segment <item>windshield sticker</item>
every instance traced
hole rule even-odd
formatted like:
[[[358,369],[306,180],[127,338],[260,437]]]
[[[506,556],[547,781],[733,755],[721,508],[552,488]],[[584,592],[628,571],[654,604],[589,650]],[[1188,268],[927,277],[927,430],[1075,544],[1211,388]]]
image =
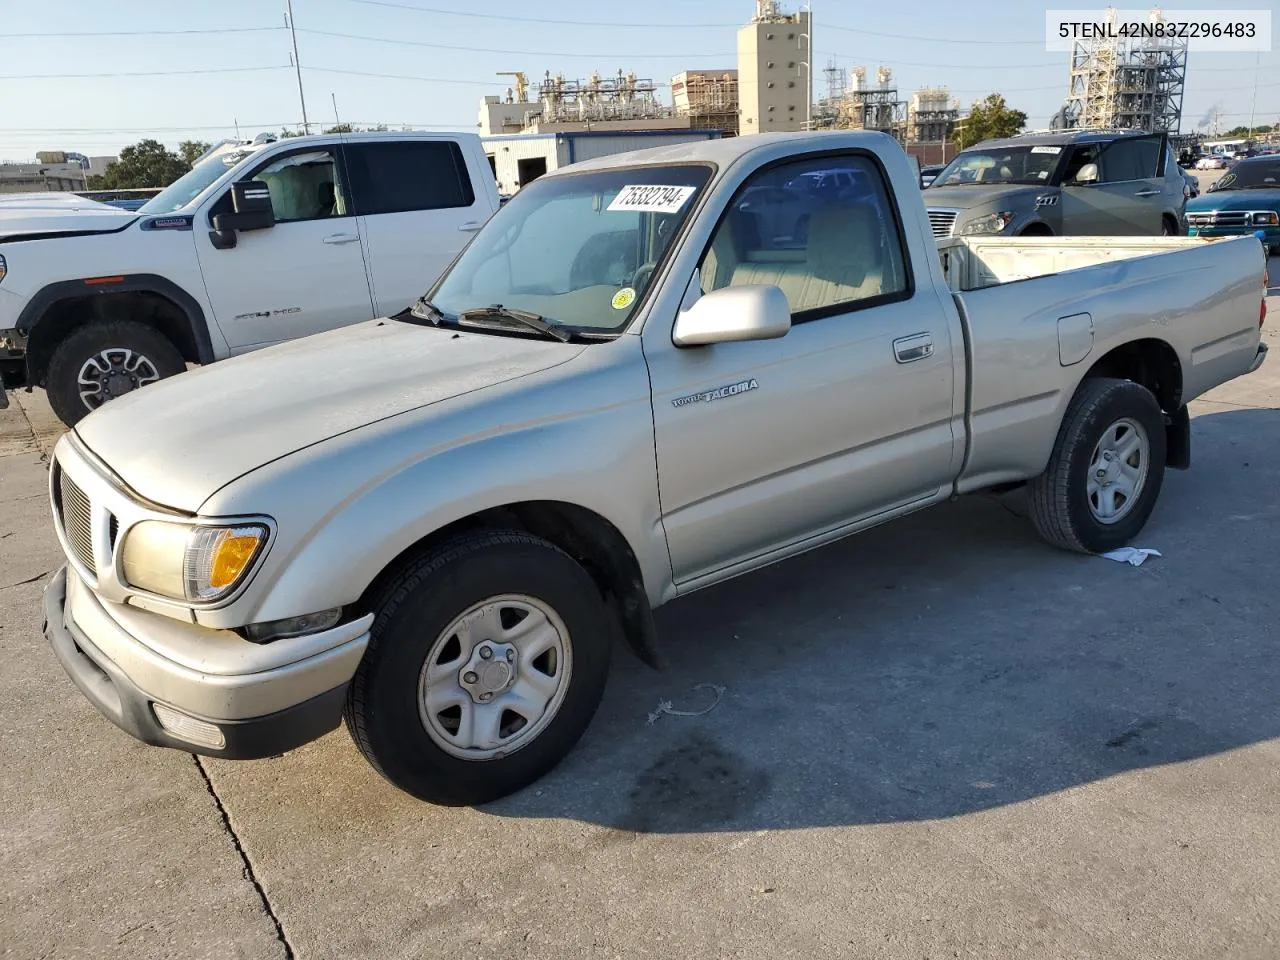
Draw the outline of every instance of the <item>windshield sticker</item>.
[[[625,185],[606,209],[611,212],[622,211],[632,211],[662,213],[674,213],[679,211],[696,189],[692,186],[652,185]]]
[[[634,302],[636,295],[636,291],[630,287],[626,287],[614,294],[611,303],[614,310],[623,310],[627,308]]]
[[[1033,154],[1047,154],[1056,155],[1061,152],[1061,146],[1033,146],[1030,152]]]

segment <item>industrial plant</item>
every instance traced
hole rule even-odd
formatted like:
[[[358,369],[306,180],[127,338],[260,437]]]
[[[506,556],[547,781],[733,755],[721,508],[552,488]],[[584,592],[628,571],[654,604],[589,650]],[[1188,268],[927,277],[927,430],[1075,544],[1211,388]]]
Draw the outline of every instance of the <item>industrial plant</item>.
[[[1180,131],[1183,93],[1186,75],[1188,42],[1185,38],[1108,36],[1098,31],[1074,40],[1071,54],[1069,86],[1066,102],[1054,119],[1054,128],[1090,127],[1158,131],[1176,134]],[[1152,24],[1164,22],[1163,12],[1154,8],[1149,14]],[[1116,11],[1110,8],[1105,15],[1108,26],[1116,23]]]

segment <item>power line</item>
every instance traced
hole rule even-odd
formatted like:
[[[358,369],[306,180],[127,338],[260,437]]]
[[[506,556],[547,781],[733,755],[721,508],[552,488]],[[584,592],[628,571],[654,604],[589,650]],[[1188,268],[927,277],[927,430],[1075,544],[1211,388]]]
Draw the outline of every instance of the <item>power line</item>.
[[[688,59],[702,57],[720,57],[724,59],[736,59],[737,53],[679,53],[645,54],[618,53],[602,54],[593,51],[555,52],[528,50],[515,50],[432,43],[432,42],[351,34],[305,28],[298,28],[297,33],[344,39],[447,50],[550,58],[581,57],[599,58],[606,55],[628,60],[643,59]]]
[[[670,29],[665,25],[656,24],[651,21],[644,23],[625,23],[526,17],[478,13],[453,9],[426,7],[394,2],[390,0],[350,0],[365,5],[407,10],[422,13],[512,22],[602,27],[661,28]],[[728,27],[735,28],[741,24],[716,23],[688,23],[680,22],[679,29],[723,28]]]
[[[290,69],[289,65],[276,65],[272,66],[240,67],[227,67],[185,70],[134,72],[119,72],[72,74],[6,75],[0,76],[0,80],[8,81],[19,80],[97,79],[139,77],[152,77],[257,72]]]
[[[235,27],[169,30],[96,31],[49,33],[10,33],[0,34],[0,39],[58,39],[112,37],[169,36],[218,34],[230,34],[279,31],[286,28],[282,26],[265,26],[261,27]]]

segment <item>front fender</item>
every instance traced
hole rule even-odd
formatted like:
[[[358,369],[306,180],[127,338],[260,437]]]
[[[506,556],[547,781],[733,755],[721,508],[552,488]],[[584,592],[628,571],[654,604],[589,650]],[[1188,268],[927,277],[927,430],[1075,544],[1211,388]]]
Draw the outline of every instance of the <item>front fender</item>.
[[[478,417],[517,425],[476,430],[470,437],[434,448],[423,440],[423,431],[397,428],[396,418],[358,431],[353,441],[313,455],[305,450],[259,469],[247,480],[267,497],[247,493],[215,498],[200,512],[209,516],[230,511],[231,501],[280,504],[277,510],[266,509],[276,520],[280,535],[244,597],[226,609],[198,615],[230,626],[281,619],[355,602],[382,571],[413,545],[451,524],[492,508],[535,501],[565,502],[595,513],[617,528],[636,556],[651,604],[660,603],[671,581],[670,563],[660,522],[655,453],[647,375],[642,366],[629,376],[630,384],[613,383],[614,392],[627,398],[584,414],[542,416],[519,424],[520,393],[514,390],[500,405],[486,403],[478,410],[461,409],[445,416],[448,423],[474,423]],[[591,383],[575,383],[573,390],[560,389],[565,404],[594,395]],[[340,499],[329,492],[336,488],[353,491]]]

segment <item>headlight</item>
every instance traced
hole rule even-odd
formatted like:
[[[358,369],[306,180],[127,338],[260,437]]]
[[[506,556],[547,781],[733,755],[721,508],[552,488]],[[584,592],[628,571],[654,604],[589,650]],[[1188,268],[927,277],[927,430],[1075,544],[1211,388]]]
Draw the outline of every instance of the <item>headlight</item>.
[[[241,581],[265,546],[268,534],[267,527],[258,523],[230,526],[206,526],[147,520],[129,529],[123,547],[122,564],[125,581],[131,586],[169,598],[203,603],[216,600],[230,593]]]
[[[1275,212],[1267,211],[1269,212],[1258,212],[1253,215],[1253,223],[1256,225],[1275,225],[1280,223],[1280,216]]]
[[[988,234],[1000,234],[1015,218],[1016,214],[1012,211],[1005,211],[987,215],[968,222],[961,229],[961,235]]]
[[[0,254],[0,281],[1,283],[7,274],[7,264],[4,257]]]

